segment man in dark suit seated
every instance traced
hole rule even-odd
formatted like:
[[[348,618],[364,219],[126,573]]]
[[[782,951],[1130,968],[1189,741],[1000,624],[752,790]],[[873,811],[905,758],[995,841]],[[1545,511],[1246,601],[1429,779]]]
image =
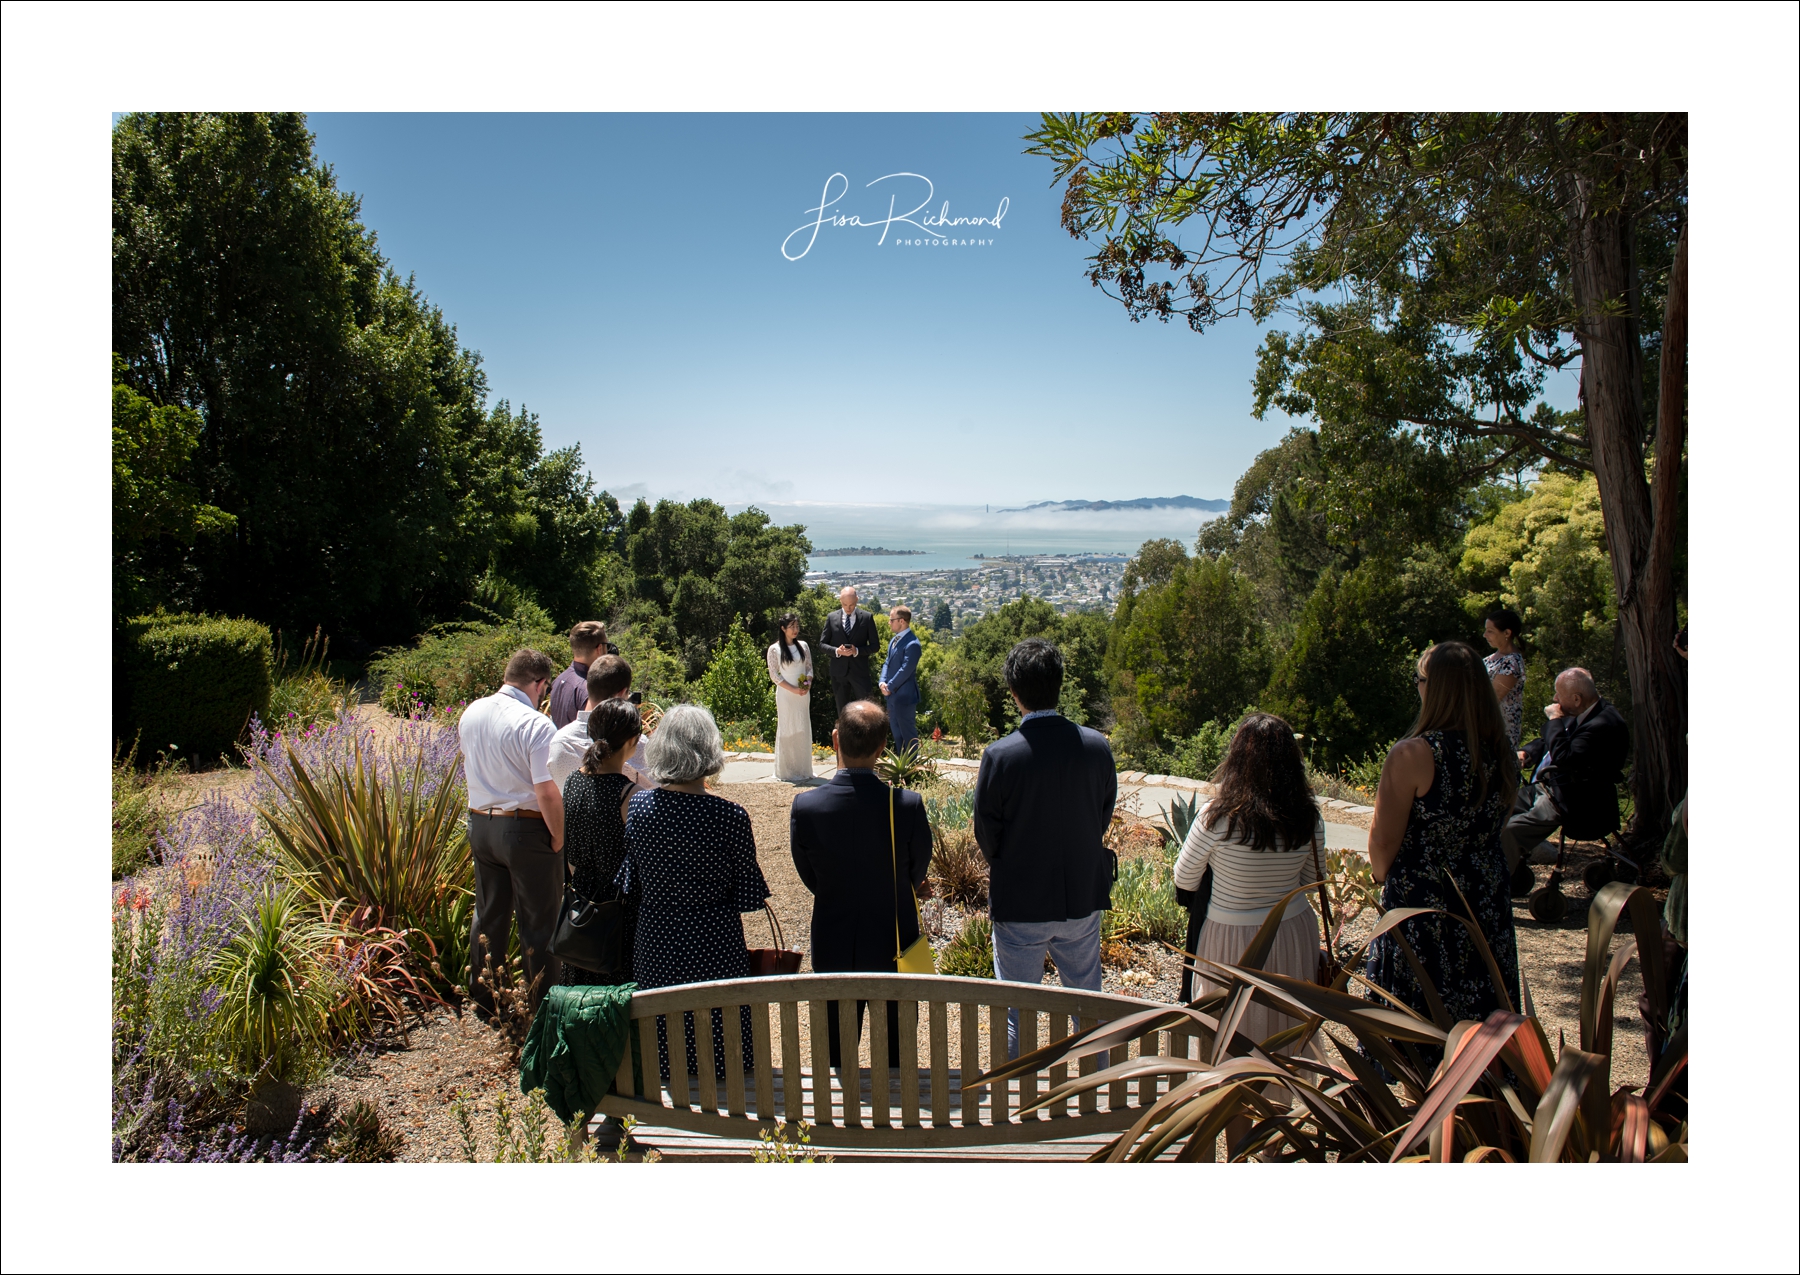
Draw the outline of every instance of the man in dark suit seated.
[[[1051,642],[1035,637],[1018,643],[1007,657],[1003,673],[1023,718],[1018,729],[984,750],[973,797],[976,841],[990,866],[990,904],[996,977],[1006,981],[1041,983],[1046,953],[1053,960],[1064,988],[1101,989],[1100,918],[1109,903],[1116,861],[1104,844],[1117,796],[1117,777],[1111,748],[1103,734],[1065,719],[1057,710],[1064,674],[1063,658]],[[1017,1010],[1011,1010],[1008,1025],[1009,1057],[1017,1057]]]
[[[833,611],[826,619],[820,641],[820,649],[830,653],[830,675],[836,706],[840,709],[853,701],[874,699],[868,659],[878,642],[873,618],[868,612],[857,609],[858,595],[854,587],[845,587],[840,593],[841,609]]]
[[[796,870],[815,898],[811,931],[811,955],[814,972],[894,972],[897,958],[920,934],[914,897],[930,897],[927,875],[932,849],[931,833],[922,798],[914,792],[889,788],[872,770],[888,739],[888,717],[880,706],[864,699],[841,707],[833,737],[839,768],[829,784],[797,794],[790,815],[790,847]],[[898,1003],[888,1003],[888,1061],[897,1068],[900,1056]],[[830,1063],[840,1066],[840,1045],[836,1002],[827,1003]],[[857,1002],[858,1041],[866,1002]]]
[[[1532,779],[1520,785],[1512,813],[1501,835],[1510,872],[1559,827],[1582,839],[1596,839],[1619,829],[1617,785],[1629,748],[1629,729],[1619,712],[1599,695],[1592,676],[1586,669],[1570,668],[1557,675],[1554,701],[1546,711],[1550,719],[1541,737],[1520,750],[1521,771]]]

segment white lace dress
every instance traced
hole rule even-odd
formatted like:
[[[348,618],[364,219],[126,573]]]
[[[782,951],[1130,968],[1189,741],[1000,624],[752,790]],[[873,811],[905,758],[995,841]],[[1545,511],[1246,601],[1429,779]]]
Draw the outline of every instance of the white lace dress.
[[[807,643],[801,641],[794,644],[799,657],[783,660],[780,641],[768,647],[767,658],[771,680],[775,683],[778,715],[775,748],[775,774],[777,779],[787,782],[803,782],[813,778],[812,751],[812,734],[809,693],[796,694],[782,687],[797,687],[808,683],[813,674],[812,657]]]

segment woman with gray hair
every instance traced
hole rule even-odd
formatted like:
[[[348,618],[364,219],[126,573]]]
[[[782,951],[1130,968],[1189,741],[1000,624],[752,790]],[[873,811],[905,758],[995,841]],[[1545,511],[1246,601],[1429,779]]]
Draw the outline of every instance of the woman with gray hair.
[[[633,977],[641,989],[749,977],[750,966],[740,913],[761,909],[770,892],[758,863],[750,818],[742,806],[706,792],[706,780],[724,769],[722,740],[712,716],[703,706],[681,705],[669,710],[647,742],[647,769],[659,787],[632,795],[627,806],[624,862],[615,880],[619,890],[637,900],[637,923],[632,962]],[[714,1072],[722,1080],[725,1072],[722,1014],[714,1009]],[[684,1014],[688,1075],[698,1074],[693,1015]],[[747,1006],[742,1008],[743,1069],[752,1069],[751,1017]],[[666,1077],[669,1063],[666,1027],[658,1020],[659,1063]]]

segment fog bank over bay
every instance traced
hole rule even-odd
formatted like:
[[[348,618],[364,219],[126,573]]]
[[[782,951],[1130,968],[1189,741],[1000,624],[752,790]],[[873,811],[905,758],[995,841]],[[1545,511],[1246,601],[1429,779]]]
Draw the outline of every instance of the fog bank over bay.
[[[1172,538],[1191,546],[1202,522],[1216,516],[1202,511],[1171,507],[1096,511],[1048,509],[999,512],[996,506],[881,503],[836,504],[817,502],[776,503],[753,502],[779,524],[802,523],[815,550],[862,546],[920,551],[918,556],[869,558],[867,568],[889,571],[940,570],[971,566],[974,555],[1090,553],[1131,554],[1148,538]],[[813,558],[814,569],[854,570],[864,565],[860,558]],[[735,504],[727,506],[734,513],[747,506]]]

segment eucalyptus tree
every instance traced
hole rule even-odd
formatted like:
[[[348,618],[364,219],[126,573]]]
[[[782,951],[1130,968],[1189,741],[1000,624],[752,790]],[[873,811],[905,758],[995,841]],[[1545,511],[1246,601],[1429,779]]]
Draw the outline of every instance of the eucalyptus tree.
[[[1686,704],[1675,652],[1677,535],[1685,515],[1681,476],[1685,446],[1687,122],[1683,113],[1048,114],[1028,137],[1028,152],[1050,159],[1064,191],[1061,221],[1071,235],[1096,243],[1087,277],[1122,303],[1132,321],[1184,319],[1196,333],[1226,318],[1288,316],[1299,331],[1271,331],[1260,349],[1253,403],[1316,419],[1326,450],[1377,457],[1397,434],[1410,434],[1456,464],[1468,481],[1530,461],[1597,476],[1633,700],[1635,756],[1632,779],[1642,835],[1659,828],[1686,786]],[[1566,368],[1579,369],[1579,409],[1560,413],[1544,400],[1547,377]]]

